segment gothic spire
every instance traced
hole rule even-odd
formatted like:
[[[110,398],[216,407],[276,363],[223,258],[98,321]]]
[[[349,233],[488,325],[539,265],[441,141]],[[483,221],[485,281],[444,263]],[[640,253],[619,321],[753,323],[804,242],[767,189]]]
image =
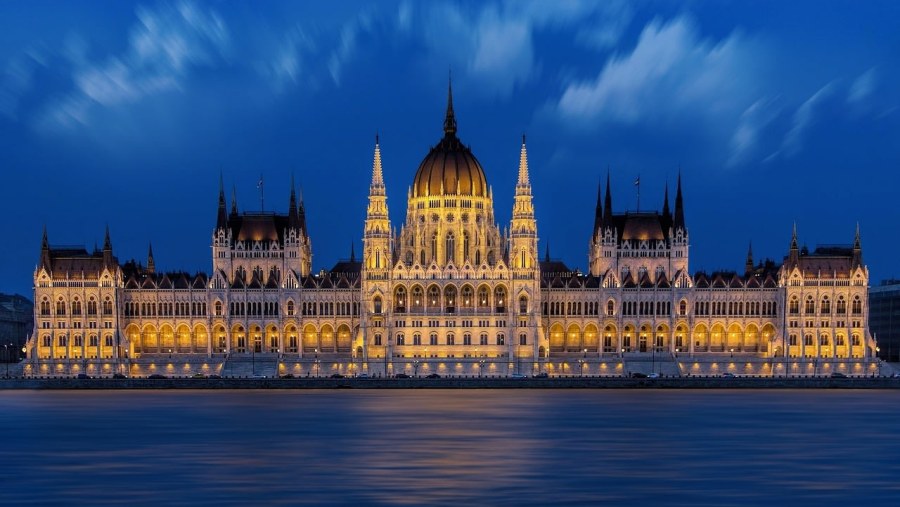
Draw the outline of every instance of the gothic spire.
[[[150,273],[155,273],[155,265],[153,253],[152,248],[152,243],[148,243],[148,249],[147,272]]]
[[[355,262],[355,253],[354,242],[351,241],[350,258],[350,263]]]
[[[375,139],[375,143],[372,174],[371,189],[375,189],[377,187],[383,190],[384,186],[383,174],[380,147],[379,137],[376,133]]]
[[[608,168],[606,186],[602,219],[602,228],[613,227],[612,204],[610,182],[610,173]]]
[[[221,229],[225,228],[227,223],[226,204],[224,189],[223,178],[220,171],[220,179],[218,203],[217,216],[217,229]]]
[[[103,250],[105,251],[109,251],[112,249],[110,236],[109,227],[107,223],[105,231],[105,236]]]
[[[595,210],[595,217],[593,231],[595,236],[597,232],[601,227],[603,219],[603,215],[602,186],[601,181],[598,177],[597,198]]]
[[[234,186],[233,185],[232,194],[231,211],[231,215],[235,216],[239,213],[238,212],[236,193],[236,187]]]
[[[550,254],[549,243],[548,241],[545,247],[545,262],[547,262],[549,263],[551,259]]]
[[[455,136],[457,128],[453,106],[452,93],[452,75],[448,80],[448,96],[447,107],[444,124],[444,131],[446,136]]]
[[[663,217],[670,217],[669,201],[668,192],[668,184],[666,181],[666,185],[664,194],[664,198],[663,209],[662,211]]]
[[[291,179],[291,188],[289,201],[288,218],[288,228],[294,230],[299,229],[299,217],[296,197],[294,176],[292,172]]]
[[[525,187],[530,186],[528,166],[526,143],[526,137],[524,133],[522,136],[522,142],[520,154],[520,162],[519,166],[517,186]]]
[[[675,203],[674,217],[674,221],[673,225],[675,229],[679,228],[684,229],[685,227],[682,192],[681,181],[681,172],[679,171]]]
[[[854,267],[861,266],[862,263],[861,241],[859,223],[857,223],[856,228],[855,238],[853,246],[852,255],[852,263]]]
[[[752,272],[754,265],[753,260],[752,245],[752,241],[749,243],[747,257],[745,265],[745,273],[748,274]]]
[[[45,224],[43,228],[42,243],[41,248],[40,265],[49,271],[50,269],[50,249],[46,224]]]
[[[793,223],[792,238],[790,248],[790,250],[794,251],[799,249],[798,244],[798,240],[797,227],[796,222]]]

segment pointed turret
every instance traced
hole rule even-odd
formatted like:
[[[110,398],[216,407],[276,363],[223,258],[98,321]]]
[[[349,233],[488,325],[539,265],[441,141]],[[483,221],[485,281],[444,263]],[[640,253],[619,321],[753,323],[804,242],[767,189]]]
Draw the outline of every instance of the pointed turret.
[[[299,227],[303,231],[304,235],[308,235],[307,223],[306,222],[305,205],[302,191],[302,187],[300,187],[298,199],[297,218]]]
[[[231,215],[233,216],[237,216],[238,212],[237,200],[236,195],[236,188],[237,187],[233,186],[232,194],[231,211]]]
[[[679,170],[675,203],[673,226],[676,229],[685,229],[685,225],[683,205],[683,200],[681,182],[681,174]]]
[[[667,220],[671,219],[671,214],[669,206],[668,187],[668,183],[666,183],[664,194],[664,201],[663,205],[662,214],[663,218]]]
[[[150,243],[148,247],[148,251],[147,266],[146,271],[151,274],[155,273],[155,263],[152,248],[152,243]]]
[[[300,229],[300,223],[296,197],[294,177],[292,173],[291,178],[291,186],[289,202],[288,217],[288,228],[292,230],[296,230]]]
[[[791,244],[789,249],[788,262],[789,266],[796,266],[799,262],[800,251],[799,250],[798,241],[797,226],[795,221],[793,225]]]
[[[103,258],[104,266],[111,267],[113,263],[112,250],[109,228],[107,224],[105,231],[105,236],[103,248],[102,252]]]
[[[752,242],[749,243],[747,257],[745,265],[745,274],[748,275],[752,272],[754,268],[752,248]]]
[[[392,241],[385,185],[383,175],[379,136],[376,134],[373,160],[372,173],[364,231],[363,269],[378,272],[381,277],[392,261],[391,245]]]
[[[223,178],[220,172],[220,180],[218,201],[216,230],[223,229],[227,226],[227,214]]]
[[[43,231],[41,248],[40,265],[49,271],[51,263],[50,262],[50,248],[48,239],[48,235],[46,225],[44,225]]]
[[[350,263],[355,262],[355,251],[354,242],[351,241],[350,256]]]
[[[448,78],[448,96],[447,107],[444,124],[444,128],[445,136],[455,136],[457,128],[453,106],[452,93],[452,80]]]
[[[384,190],[385,186],[384,184],[382,164],[380,149],[380,144],[379,135],[376,133],[375,140],[375,144],[373,162],[372,177],[370,187],[370,192],[375,191],[379,191],[379,195],[384,195]]]
[[[598,232],[602,225],[603,219],[603,209],[602,190],[602,186],[601,181],[598,177],[597,198],[595,210],[595,218],[593,230],[593,235],[596,236]]]
[[[602,220],[602,228],[605,229],[613,227],[612,205],[610,181],[610,174],[608,169],[607,177]]]
[[[854,268],[862,265],[862,260],[861,241],[859,224],[857,222],[855,236],[852,252],[852,264]]]
[[[545,262],[550,262],[551,258],[550,255],[549,242],[548,242],[545,248]]]

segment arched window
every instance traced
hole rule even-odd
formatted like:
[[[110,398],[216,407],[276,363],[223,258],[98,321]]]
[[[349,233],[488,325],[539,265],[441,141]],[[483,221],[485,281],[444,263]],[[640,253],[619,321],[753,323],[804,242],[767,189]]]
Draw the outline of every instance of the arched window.
[[[475,265],[480,265],[481,263],[481,254],[480,250],[476,250],[475,253],[475,257],[474,255],[475,262],[474,260]]]
[[[82,307],[81,303],[78,299],[77,297],[73,299],[72,306],[72,315],[81,315],[82,311]]]
[[[411,294],[413,311],[421,311],[424,302],[424,298],[423,289],[418,285],[413,287]]]
[[[483,286],[478,289],[478,306],[481,307],[485,307],[485,308],[489,306],[489,292],[487,288]]]
[[[455,337],[453,333],[448,333],[447,338],[447,345],[455,345]]]
[[[411,251],[407,251],[406,254],[406,263],[407,265],[411,265],[413,262],[413,252]]]
[[[528,300],[526,296],[522,295],[519,299],[519,312],[525,314],[523,313],[527,313],[528,305]]]
[[[448,232],[446,237],[445,252],[445,263],[455,263],[455,237],[453,232]]]
[[[49,300],[45,298],[41,301],[40,305],[40,309],[41,315],[48,316],[49,316],[51,312],[50,308],[51,308]]]
[[[829,298],[826,296],[824,296],[821,303],[821,313],[824,314],[830,314],[831,312],[831,304]]]
[[[457,304],[456,298],[457,294],[457,291],[455,287],[449,284],[444,291],[445,304],[447,312],[454,312],[456,308]]]
[[[845,315],[846,313],[846,301],[845,301],[843,296],[840,296],[837,302],[836,307],[836,313],[841,315]]]
[[[806,314],[814,314],[815,312],[815,303],[812,297],[813,296],[808,296],[808,297],[805,304],[805,310],[804,310]]]
[[[467,285],[462,288],[460,293],[462,306],[466,308],[472,308],[474,301],[474,296],[472,288]]]
[[[440,291],[437,286],[432,285],[428,290],[428,305],[431,307],[438,307],[440,300]]]
[[[799,314],[799,301],[795,295],[794,297],[792,297],[789,303],[789,312],[791,315],[795,315]]]
[[[395,311],[400,312],[405,312],[407,302],[406,299],[406,289],[402,286],[398,286],[395,290],[395,298],[394,296],[395,304]]]
[[[419,264],[423,266],[425,265],[426,261],[426,254],[424,249],[423,248],[420,252],[420,257]]]
[[[679,304],[679,315],[681,316],[685,316],[687,312],[687,304],[686,300],[681,300]]]
[[[106,315],[112,315],[113,313],[113,305],[111,299],[108,297],[106,297],[103,303],[103,314]]]
[[[421,334],[417,333],[416,332],[413,336],[413,345],[419,346],[417,345],[422,345],[421,340]]]
[[[382,335],[380,334],[375,334],[374,339],[374,345],[377,346],[381,346],[382,344]]]
[[[855,296],[853,301],[852,304],[852,314],[856,316],[861,315],[862,313],[862,304],[860,299],[859,296]]]
[[[214,305],[215,313],[215,315],[221,317],[222,315],[223,309],[223,305],[221,301],[216,301]]]
[[[88,315],[96,315],[97,313],[97,304],[96,300],[92,297],[88,300],[87,307],[87,311]]]
[[[498,333],[496,339],[496,344],[499,345],[505,345],[505,335],[502,333]]]
[[[380,296],[376,296],[373,300],[374,313],[377,314],[381,314],[382,312],[382,300]]]
[[[463,345],[468,345],[468,346],[472,345],[471,334],[469,333],[464,333],[463,338]]]
[[[57,301],[56,308],[56,314],[59,315],[65,315],[66,313],[66,305],[63,299],[61,298]]]
[[[405,345],[405,338],[403,333],[398,333],[396,336],[396,345]]]
[[[496,311],[499,312],[505,312],[507,303],[506,298],[506,292],[505,288],[501,286],[495,289]]]
[[[613,300],[608,300],[606,310],[607,316],[614,316],[615,314],[615,304]]]
[[[526,266],[526,253],[525,249],[521,249],[520,260],[520,268],[524,269]]]
[[[295,313],[295,306],[293,301],[289,300],[287,303],[286,308],[286,312],[288,316],[293,316]]]

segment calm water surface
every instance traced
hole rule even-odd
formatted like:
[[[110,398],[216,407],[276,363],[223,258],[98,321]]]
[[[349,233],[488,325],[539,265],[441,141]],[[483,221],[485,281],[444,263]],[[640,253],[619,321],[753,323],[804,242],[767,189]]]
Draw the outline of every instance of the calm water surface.
[[[0,392],[0,505],[286,505],[311,504],[392,505],[623,505],[808,505],[900,505],[900,393],[893,391],[850,391],[432,390],[376,391],[222,391]]]

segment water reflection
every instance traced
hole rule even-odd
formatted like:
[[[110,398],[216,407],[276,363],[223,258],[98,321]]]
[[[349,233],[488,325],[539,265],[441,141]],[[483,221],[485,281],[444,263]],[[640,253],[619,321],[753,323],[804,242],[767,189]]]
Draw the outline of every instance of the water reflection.
[[[784,503],[854,504],[898,496],[899,393],[868,391],[671,391],[412,390],[406,391],[239,391],[0,392],[0,434],[8,437],[0,448],[0,464],[16,475],[0,474],[0,505],[46,504],[139,505],[180,504],[293,504],[456,505],[463,502],[490,505],[664,503],[668,505],[702,505]]]

